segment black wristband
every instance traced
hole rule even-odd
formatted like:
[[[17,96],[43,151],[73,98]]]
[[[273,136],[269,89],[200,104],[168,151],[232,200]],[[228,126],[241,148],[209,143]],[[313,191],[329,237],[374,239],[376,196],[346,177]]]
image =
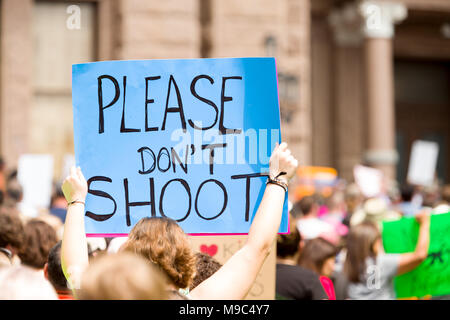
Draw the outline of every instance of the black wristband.
[[[84,202],[80,200],[76,200],[69,202],[68,205],[69,206],[73,204],[78,203],[85,205],[85,202]]]
[[[269,177],[266,183],[267,184],[274,184],[279,186],[283,188],[286,193],[288,191],[288,187],[287,184],[282,181],[281,181],[278,179],[277,178],[273,179]]]

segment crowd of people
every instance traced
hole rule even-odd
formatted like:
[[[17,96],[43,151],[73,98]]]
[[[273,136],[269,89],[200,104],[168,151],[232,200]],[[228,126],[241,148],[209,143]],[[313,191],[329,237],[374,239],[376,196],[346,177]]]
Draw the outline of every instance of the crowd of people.
[[[396,299],[392,278],[413,270],[427,258],[430,239],[430,215],[450,212],[450,186],[428,190],[405,186],[374,198],[365,198],[355,184],[339,185],[326,197],[318,193],[303,197],[289,207],[289,233],[277,235],[287,194],[285,190],[298,165],[284,142],[275,148],[270,159],[270,176],[244,245],[222,265],[208,254],[193,251],[187,236],[175,221],[165,217],[143,218],[133,228],[127,238],[87,238],[84,231],[85,208],[84,204],[87,193],[87,183],[80,168],[73,168],[61,187],[56,188],[49,208],[32,217],[26,214],[22,206],[22,191],[15,172],[7,173],[2,163],[0,171],[0,299],[172,299],[177,300],[200,299],[245,299],[270,251],[272,243],[276,240],[276,299],[312,300],[317,299]],[[401,254],[384,254],[381,232],[381,221],[399,219],[404,216],[414,216],[420,227],[415,251]]]
[[[450,185],[428,188],[406,184],[398,188],[392,187],[389,191],[376,197],[365,197],[356,183],[336,185],[331,195],[326,197],[319,193],[305,196],[293,205],[290,211],[291,221],[291,233],[277,236],[277,276],[276,289],[278,298],[291,299],[361,299],[368,300],[377,299],[388,300],[397,299],[394,287],[394,277],[407,273],[415,269],[427,258],[430,241],[430,227],[431,215],[448,213],[450,209]],[[395,221],[404,217],[414,217],[419,226],[418,238],[414,251],[400,254],[385,253],[382,241],[383,221]],[[413,298],[430,298],[426,296]]]

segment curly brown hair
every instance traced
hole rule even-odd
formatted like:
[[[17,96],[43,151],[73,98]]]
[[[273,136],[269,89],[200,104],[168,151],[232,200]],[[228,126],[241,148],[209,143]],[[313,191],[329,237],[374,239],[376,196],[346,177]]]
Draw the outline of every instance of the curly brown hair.
[[[0,210],[0,247],[5,247],[9,245],[16,249],[20,249],[24,241],[24,229],[22,221],[16,213],[6,209],[2,207]]]
[[[193,281],[189,289],[192,290],[204,281],[210,277],[218,270],[222,267],[222,264],[208,254],[202,252],[198,252],[195,254],[196,258],[196,273]]]
[[[47,261],[50,250],[55,246],[58,241],[56,232],[49,224],[37,219],[30,219],[24,227],[25,241],[19,253],[19,256],[23,264],[38,269],[42,269]]]
[[[164,217],[154,217],[150,218],[144,218],[139,221],[130,232],[127,242],[123,245],[122,250],[133,252],[141,255],[157,265],[168,277],[175,286],[179,288],[188,288],[194,278],[196,258],[186,235],[178,224],[174,220]]]

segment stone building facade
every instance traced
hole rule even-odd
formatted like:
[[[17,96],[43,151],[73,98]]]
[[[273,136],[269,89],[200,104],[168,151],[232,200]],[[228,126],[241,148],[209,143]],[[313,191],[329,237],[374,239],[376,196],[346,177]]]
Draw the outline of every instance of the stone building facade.
[[[71,97],[71,64],[97,60],[263,56],[275,56],[277,60],[283,139],[287,141],[302,164],[336,167],[343,178],[351,179],[354,164],[365,163],[380,168],[390,177],[403,177],[412,140],[419,138],[433,139],[439,142],[441,149],[438,172],[442,180],[450,180],[448,151],[450,147],[450,133],[447,125],[450,115],[450,31],[450,0],[347,1],[333,0],[108,0],[65,1],[55,0],[0,0],[0,146],[2,155],[11,166],[21,153],[50,153],[55,156],[57,171],[61,170],[64,156],[73,152]]]

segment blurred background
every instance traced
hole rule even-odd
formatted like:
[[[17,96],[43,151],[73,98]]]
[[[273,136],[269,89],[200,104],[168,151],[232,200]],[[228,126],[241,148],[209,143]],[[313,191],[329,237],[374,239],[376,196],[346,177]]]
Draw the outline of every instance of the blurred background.
[[[0,0],[0,151],[7,167],[15,167],[22,154],[48,154],[52,156],[54,180],[61,180],[73,159],[73,133],[71,95],[71,64],[84,62],[119,59],[196,58],[220,57],[273,56],[277,59],[283,140],[287,141],[302,165],[333,167],[341,178],[352,181],[354,165],[363,164],[379,169],[389,178],[405,182],[412,143],[418,139],[436,142],[439,148],[435,175],[442,184],[450,182],[449,134],[450,100],[450,0],[347,1],[339,0],[182,0],[94,0],[78,1]]]

